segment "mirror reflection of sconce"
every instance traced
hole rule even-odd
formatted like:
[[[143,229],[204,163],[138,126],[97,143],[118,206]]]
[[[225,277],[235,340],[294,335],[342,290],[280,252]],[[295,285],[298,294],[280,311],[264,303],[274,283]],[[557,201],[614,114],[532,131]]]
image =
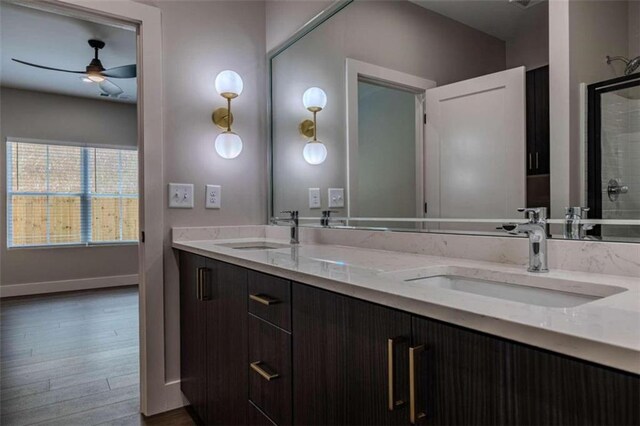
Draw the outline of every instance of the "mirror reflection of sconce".
[[[227,107],[221,107],[215,110],[212,115],[212,121],[220,128],[225,130],[217,136],[215,142],[215,146],[216,152],[223,158],[230,159],[236,158],[241,152],[243,147],[242,139],[230,129],[233,122],[233,116],[231,112],[231,100],[241,94],[243,89],[243,82],[239,74],[231,70],[226,70],[219,73],[215,80],[215,86],[217,93],[227,100]]]
[[[327,156],[327,150],[324,144],[317,139],[317,113],[325,107],[327,102],[327,97],[325,92],[321,89],[317,87],[311,87],[304,92],[302,100],[306,109],[313,113],[313,120],[307,119],[300,123],[299,130],[302,135],[308,138],[314,138],[308,141],[303,150],[303,156],[306,162],[312,165],[318,165],[324,162]]]

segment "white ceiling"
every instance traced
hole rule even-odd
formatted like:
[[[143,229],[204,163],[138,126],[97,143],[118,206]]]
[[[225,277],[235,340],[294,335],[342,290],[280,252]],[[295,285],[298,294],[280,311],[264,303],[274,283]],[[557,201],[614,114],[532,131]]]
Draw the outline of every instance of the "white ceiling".
[[[98,53],[104,67],[108,68],[136,63],[136,35],[134,31],[78,19],[8,3],[2,1],[0,5],[0,23],[1,57],[0,84],[3,86],[98,99],[132,103],[136,101],[136,79],[110,79],[124,90],[125,99],[106,98],[100,95],[100,91],[95,83],[86,83],[81,80],[82,75],[40,69],[13,62],[10,58],[14,58],[41,65],[71,70],[84,70],[93,57],[94,52],[87,42],[90,38],[104,41],[107,45]]]
[[[529,10],[540,4],[544,0],[532,0],[527,8],[523,8],[506,0],[409,0],[413,3],[460,22],[471,27],[505,41],[512,39],[516,33],[521,19],[525,18]]]

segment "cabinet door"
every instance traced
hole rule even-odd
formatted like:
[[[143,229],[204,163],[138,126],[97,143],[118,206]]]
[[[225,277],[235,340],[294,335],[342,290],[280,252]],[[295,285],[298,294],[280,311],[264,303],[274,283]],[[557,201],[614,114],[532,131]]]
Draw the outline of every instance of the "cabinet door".
[[[640,425],[640,378],[636,375],[626,373],[515,343],[509,343],[509,363],[512,370],[509,382],[510,399],[513,405],[510,410],[513,416],[511,424],[534,425],[567,425],[571,424],[590,425]]]
[[[413,367],[410,373],[414,380],[415,398],[414,416],[417,424],[434,425],[489,425],[512,424],[507,417],[506,397],[507,367],[505,354],[508,343],[496,338],[432,320],[413,317],[413,328],[412,347],[425,350],[414,351]]]
[[[345,424],[388,425],[407,424],[409,416],[408,365],[407,352],[411,335],[411,318],[409,314],[374,304],[346,297],[339,297],[338,302],[338,310],[340,317],[339,337],[343,350],[345,381],[345,399],[346,403]]]
[[[201,419],[205,419],[206,393],[206,381],[205,315],[204,302],[198,299],[199,291],[198,287],[200,270],[205,267],[205,258],[186,252],[180,252],[179,258],[180,266],[180,320],[181,350],[181,391],[189,401],[193,409]]]
[[[344,349],[339,339],[337,301],[339,297],[337,294],[300,284],[294,283],[292,287],[292,330],[294,343],[292,348],[293,374],[293,425],[344,425],[345,395],[344,373],[341,367],[341,355]]]
[[[207,387],[208,391],[206,424],[227,425],[247,424],[248,355],[247,347],[247,269],[213,260],[207,259],[207,285],[205,290],[207,325],[206,343],[207,347]]]
[[[294,424],[307,425],[379,425],[408,424],[408,359],[406,355],[410,337],[410,315],[394,310],[299,284],[294,284],[292,289],[293,365]]]

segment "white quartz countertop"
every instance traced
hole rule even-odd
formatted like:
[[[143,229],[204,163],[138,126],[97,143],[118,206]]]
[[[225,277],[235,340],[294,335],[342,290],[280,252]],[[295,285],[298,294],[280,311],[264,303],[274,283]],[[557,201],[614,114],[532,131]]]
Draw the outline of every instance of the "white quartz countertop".
[[[237,250],[220,244],[260,241],[283,244],[288,241],[268,239],[244,238],[238,239],[191,241],[173,241],[173,248],[205,256],[336,292],[520,342],[630,372],[640,374],[640,278],[557,270],[552,270],[546,274],[527,273],[525,265],[515,265],[323,244],[308,244],[269,250]],[[452,271],[463,268],[466,275],[481,279],[509,282],[526,285],[534,281],[548,283],[550,288],[559,289],[577,282],[596,291],[612,286],[623,289],[618,293],[573,307],[557,308],[530,304],[431,286],[415,281],[403,281],[408,277],[417,274],[422,276],[439,275],[445,270]]]

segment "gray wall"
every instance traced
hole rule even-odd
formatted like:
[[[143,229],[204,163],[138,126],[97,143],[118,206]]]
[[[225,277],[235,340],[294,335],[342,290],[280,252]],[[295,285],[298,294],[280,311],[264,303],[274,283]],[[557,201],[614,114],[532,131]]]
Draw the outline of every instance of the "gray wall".
[[[163,49],[164,182],[193,183],[195,187],[195,209],[164,209],[165,251],[164,261],[166,381],[179,380],[179,286],[178,259],[171,245],[171,228],[182,226],[203,226],[261,224],[266,220],[266,135],[265,6],[263,1],[188,1],[144,1],[160,8],[162,13]],[[215,92],[214,79],[219,72],[231,68],[240,74],[244,82],[244,91],[233,103],[234,122],[233,130],[241,136],[244,144],[243,151],[235,160],[224,160],[215,153],[214,140],[220,131],[211,121],[211,112],[226,102]],[[222,208],[218,210],[205,209],[205,184],[218,184],[222,186]]]
[[[266,50],[270,51],[285,41],[306,23],[323,10],[332,4],[335,0],[266,0],[265,5],[266,29]]]
[[[580,116],[581,112],[580,95],[580,83],[589,84],[623,75],[624,64],[619,62],[608,65],[605,59],[606,55],[616,56],[618,55],[627,56],[629,47],[629,6],[631,2],[623,1],[602,1],[574,1],[569,3],[570,83],[570,129],[569,164],[570,168],[569,197],[570,205],[579,205],[581,182],[583,178],[580,174],[580,154],[582,141],[580,131]]]
[[[273,62],[274,176],[274,211],[298,208],[303,216],[319,216],[319,210],[308,210],[308,187],[321,187],[322,206],[327,208],[327,187],[341,187],[346,189],[345,86],[345,58],[351,58],[433,80],[442,85],[498,71],[505,69],[505,42],[406,1],[359,1],[351,4],[278,56]],[[328,106],[318,114],[319,139],[324,142],[328,150],[327,160],[322,165],[312,166],[305,162],[301,154],[306,140],[298,134],[298,123],[311,115],[302,105],[301,98],[304,90],[311,86],[320,86],[328,95]]]
[[[138,273],[137,245],[94,247],[28,248],[7,249],[6,220],[6,138],[12,137],[97,144],[136,146],[137,141],[136,105],[96,100],[14,89],[2,87],[0,93],[0,130],[2,145],[0,163],[0,185],[2,189],[0,204],[0,285],[18,284],[99,277],[134,274]]]
[[[524,66],[529,70],[549,64],[549,22],[548,17],[549,9],[547,1],[534,6],[525,13],[522,19],[518,22],[517,31],[514,37],[506,41],[506,68],[508,69],[520,66]]]

